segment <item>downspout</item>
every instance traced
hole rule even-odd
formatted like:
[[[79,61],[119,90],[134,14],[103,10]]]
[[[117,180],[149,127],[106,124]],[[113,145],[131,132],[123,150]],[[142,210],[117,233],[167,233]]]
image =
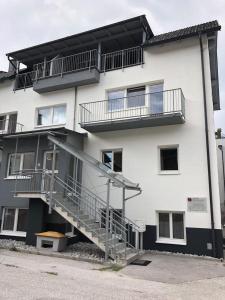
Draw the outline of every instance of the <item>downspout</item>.
[[[222,166],[223,174],[223,180],[224,192],[225,190],[225,177],[224,162],[224,157],[223,146],[222,145],[218,145],[219,150],[220,149],[222,156],[222,164],[223,168]],[[224,200],[224,206],[225,204],[225,198]]]
[[[75,87],[74,90],[74,109],[73,124],[73,131],[75,131],[75,126],[76,122],[75,124],[76,120],[76,111],[77,97],[77,87]]]
[[[201,57],[201,61],[202,81],[203,94],[204,106],[204,111],[205,131],[206,144],[207,156],[207,163],[208,175],[209,191],[210,209],[211,223],[212,243],[212,247],[213,257],[216,257],[216,252],[215,235],[214,214],[213,200],[212,191],[211,169],[210,157],[209,142],[208,122],[207,109],[206,90],[205,77],[204,58],[203,47],[202,36],[200,33],[199,35],[200,49]]]

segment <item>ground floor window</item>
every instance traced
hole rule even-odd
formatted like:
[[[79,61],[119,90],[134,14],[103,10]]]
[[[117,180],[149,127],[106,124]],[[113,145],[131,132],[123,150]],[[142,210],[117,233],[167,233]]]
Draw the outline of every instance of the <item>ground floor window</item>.
[[[184,213],[182,212],[159,212],[157,213],[158,221],[157,240],[159,241],[172,242],[176,243],[177,242],[185,242],[185,232],[184,217]]]
[[[27,227],[27,219],[28,211],[27,209],[17,208],[10,208],[4,207],[6,208],[3,208],[2,218],[1,227],[1,234],[24,236],[26,235]]]

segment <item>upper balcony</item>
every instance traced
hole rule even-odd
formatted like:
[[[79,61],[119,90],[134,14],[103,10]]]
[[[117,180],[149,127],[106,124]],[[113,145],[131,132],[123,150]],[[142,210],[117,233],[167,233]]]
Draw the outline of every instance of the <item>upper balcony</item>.
[[[92,50],[88,51],[64,57],[55,58],[49,61],[45,61],[34,65],[34,71],[17,75],[15,85],[15,90],[29,87],[33,86],[33,90],[40,93],[48,92],[72,87],[82,85],[88,84],[95,83],[99,81],[98,59],[96,48]]]
[[[179,87],[178,89],[168,90],[154,93],[150,93],[108,100],[84,103],[80,104],[80,124],[82,128],[90,132],[99,132],[146,127],[153,127],[157,126],[181,124],[185,122],[185,99],[182,91]]]
[[[99,55],[98,50],[96,49],[64,57],[55,58],[49,61],[45,61],[34,65],[33,71],[16,75],[14,90],[29,88],[33,86],[33,90],[39,93],[41,93],[78,86],[95,83],[99,82],[100,72],[105,72],[113,70],[126,68],[131,66],[143,64],[143,51],[142,47],[139,46]]]

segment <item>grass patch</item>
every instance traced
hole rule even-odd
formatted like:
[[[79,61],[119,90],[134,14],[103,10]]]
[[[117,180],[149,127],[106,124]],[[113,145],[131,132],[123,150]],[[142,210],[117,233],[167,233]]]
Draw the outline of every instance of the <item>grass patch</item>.
[[[123,266],[115,264],[108,266],[97,269],[93,269],[93,270],[104,271],[112,271],[116,272],[120,271],[123,267]]]
[[[10,264],[2,264],[5,266],[9,267],[20,268],[18,266]]]
[[[45,271],[47,272],[41,272],[44,273],[51,275],[57,276],[59,274],[57,272]]]

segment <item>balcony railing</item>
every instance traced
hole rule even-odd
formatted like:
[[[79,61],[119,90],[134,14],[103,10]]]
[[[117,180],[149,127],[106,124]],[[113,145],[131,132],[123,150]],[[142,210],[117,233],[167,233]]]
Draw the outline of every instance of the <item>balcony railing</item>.
[[[36,72],[34,71],[29,72],[20,74],[17,75],[15,81],[14,90],[25,89],[33,86],[33,82],[36,78]]]
[[[48,78],[56,76],[60,76],[63,77],[63,75],[79,71],[86,70],[90,70],[94,68],[98,69],[100,66],[100,72],[104,72],[117,69],[122,69],[131,66],[143,64],[143,48],[139,46],[108,53],[102,54],[100,59],[101,61],[99,65],[99,58],[98,51],[95,49],[88,51],[64,57],[56,58],[46,62],[42,62],[34,65],[34,71],[17,75],[16,77],[14,90],[23,89],[33,86],[33,82],[38,82],[39,79]]]
[[[119,69],[127,67],[136,65],[143,64],[143,48],[139,46],[137,47],[130,48],[122,50],[121,50],[114,52],[103,54],[101,58],[101,71],[105,72],[106,71],[114,70],[115,69]]]
[[[90,131],[103,131],[113,129],[114,124],[126,124],[126,122],[141,121],[144,127],[152,124],[149,126],[164,125],[162,120],[166,120],[165,125],[173,123],[171,118],[178,117],[177,123],[183,123],[185,115],[185,99],[182,91],[179,87],[179,89],[168,90],[154,93],[149,93],[115,99],[92,102],[80,104],[80,121],[81,127]],[[134,122],[135,126],[140,127],[140,123]],[[150,120],[157,120],[155,123]],[[133,125],[129,125],[131,129]],[[118,126],[118,130],[122,127]]]
[[[35,65],[34,64],[34,69],[37,73],[37,79],[48,77],[61,75],[71,72],[89,69],[96,67],[97,69],[97,51],[98,50],[95,49],[88,51],[68,56],[64,57],[56,58],[46,62],[39,63]]]
[[[10,118],[0,119],[0,134],[10,134],[18,132],[22,132],[23,130],[24,125],[20,123],[17,122],[17,120]]]

